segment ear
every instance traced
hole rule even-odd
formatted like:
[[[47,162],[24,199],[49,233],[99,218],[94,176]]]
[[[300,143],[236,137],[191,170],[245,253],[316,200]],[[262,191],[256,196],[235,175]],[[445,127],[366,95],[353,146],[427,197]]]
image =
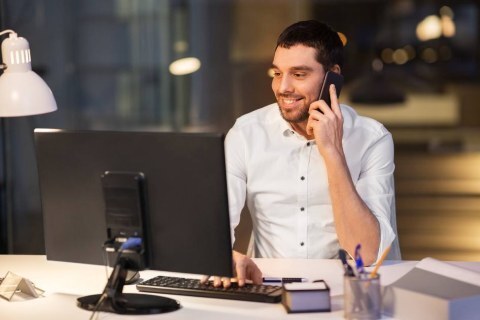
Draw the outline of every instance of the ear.
[[[341,74],[341,69],[339,65],[337,64],[336,64],[329,70],[332,71],[336,73]]]

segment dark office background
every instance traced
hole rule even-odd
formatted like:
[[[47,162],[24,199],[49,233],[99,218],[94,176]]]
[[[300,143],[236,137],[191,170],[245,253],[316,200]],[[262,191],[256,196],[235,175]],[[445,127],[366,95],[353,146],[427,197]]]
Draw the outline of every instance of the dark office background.
[[[33,68],[51,87],[58,105],[58,111],[40,116],[1,119],[4,156],[2,179],[7,169],[13,178],[0,186],[10,190],[1,202],[13,218],[7,221],[5,212],[1,217],[1,252],[24,254],[44,254],[42,218],[32,131],[40,127],[75,129],[182,131],[227,131],[238,116],[274,101],[268,73],[277,36],[287,25],[302,19],[318,19],[329,23],[346,36],[346,86],[341,100],[357,108],[358,112],[380,120],[392,131],[396,145],[397,215],[401,247],[405,259],[417,259],[428,256],[452,260],[480,260],[480,22],[478,1],[350,0],[136,0],[2,0],[0,4],[2,30],[11,28],[30,42]],[[201,61],[201,68],[192,75],[174,76],[169,71],[169,64],[177,58],[195,56]],[[421,33],[428,21],[435,32],[429,37]]]

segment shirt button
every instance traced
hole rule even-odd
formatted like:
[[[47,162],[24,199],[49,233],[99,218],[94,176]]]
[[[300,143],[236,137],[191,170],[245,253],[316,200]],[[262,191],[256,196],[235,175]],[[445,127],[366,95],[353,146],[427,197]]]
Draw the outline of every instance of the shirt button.
[[[301,242],[300,245],[303,246],[304,246],[304,242]]]
[[[306,209],[303,207],[301,207],[300,210],[303,211]]]
[[[310,142],[307,142],[307,146],[310,146]]]
[[[304,179],[305,181],[305,177],[303,175],[300,179],[303,181]]]

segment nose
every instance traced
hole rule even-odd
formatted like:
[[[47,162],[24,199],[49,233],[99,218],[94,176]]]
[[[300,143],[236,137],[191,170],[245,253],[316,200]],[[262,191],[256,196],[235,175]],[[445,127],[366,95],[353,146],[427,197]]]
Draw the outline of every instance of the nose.
[[[278,80],[278,87],[277,89],[278,93],[289,93],[293,92],[293,88],[291,80],[288,76],[284,76],[279,79]]]

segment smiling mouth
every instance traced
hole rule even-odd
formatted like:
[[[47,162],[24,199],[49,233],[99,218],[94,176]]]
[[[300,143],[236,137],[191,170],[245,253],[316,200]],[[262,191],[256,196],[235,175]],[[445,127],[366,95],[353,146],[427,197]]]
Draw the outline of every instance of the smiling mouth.
[[[293,105],[297,102],[303,99],[301,98],[288,98],[282,97],[281,100],[285,106],[288,106]]]

